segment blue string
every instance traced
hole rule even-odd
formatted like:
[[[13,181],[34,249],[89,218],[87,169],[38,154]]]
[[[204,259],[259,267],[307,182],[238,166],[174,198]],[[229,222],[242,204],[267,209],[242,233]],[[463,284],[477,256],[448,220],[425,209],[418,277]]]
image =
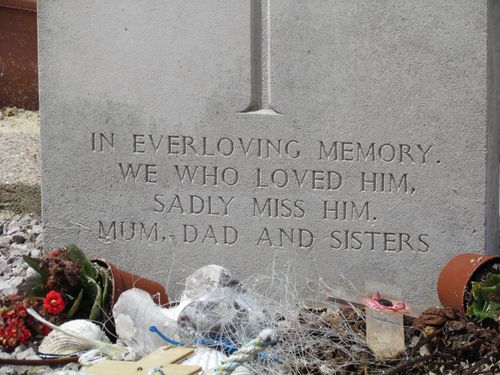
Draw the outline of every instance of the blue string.
[[[164,335],[157,327],[153,325],[154,326],[150,326],[149,329],[151,332],[155,333],[161,338],[170,344],[176,346],[186,346],[184,343],[174,340]]]
[[[225,353],[232,354],[238,350],[238,348],[228,341],[224,340],[216,340],[209,338],[204,338],[194,341],[195,345],[199,345],[211,347],[221,347],[224,352]]]
[[[209,338],[202,338],[194,341],[194,344],[209,347],[221,347],[224,353],[228,354],[232,354],[238,350],[238,348],[228,341],[224,340],[216,340]],[[150,331],[157,334],[161,338],[168,343],[175,346],[186,346],[186,344],[172,339],[163,334],[155,325],[149,327]],[[261,352],[257,354],[258,359],[265,360],[272,362],[277,360],[276,355],[271,355],[265,352]]]

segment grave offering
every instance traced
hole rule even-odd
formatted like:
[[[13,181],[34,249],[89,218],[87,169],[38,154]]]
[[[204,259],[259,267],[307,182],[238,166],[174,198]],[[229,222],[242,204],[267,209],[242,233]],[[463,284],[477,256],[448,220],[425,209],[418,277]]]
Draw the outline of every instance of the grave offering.
[[[221,264],[242,277],[274,269],[286,271],[296,287],[330,285],[346,280],[362,291],[366,280],[399,287],[403,302],[427,306],[438,304],[435,287],[440,268],[453,256],[465,251],[495,253],[498,209],[496,80],[499,63],[494,21],[499,17],[498,4],[484,0],[444,2],[436,0],[340,1],[259,0],[241,1],[152,1],[115,0],[84,2],[73,0],[39,1],[40,79],[42,135],[44,236],[46,248],[75,243],[91,256],[102,256],[131,271],[167,283],[172,296],[182,288],[174,286],[194,270],[207,264]]]

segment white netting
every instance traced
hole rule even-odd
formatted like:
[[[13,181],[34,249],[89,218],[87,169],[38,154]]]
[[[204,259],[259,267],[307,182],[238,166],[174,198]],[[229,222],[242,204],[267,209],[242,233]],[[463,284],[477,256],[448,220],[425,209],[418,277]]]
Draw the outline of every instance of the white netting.
[[[278,339],[276,344],[244,365],[254,374],[332,374],[344,370],[358,371],[363,367],[368,368],[375,360],[367,346],[364,333],[364,316],[361,310],[352,307],[339,309],[337,305],[326,302],[327,296],[312,290],[306,305],[293,284],[285,275],[262,276],[250,278],[241,283],[232,277],[229,271],[217,266],[206,266],[189,277],[186,284],[186,292],[180,300],[186,302],[186,295],[197,297],[185,306],[179,315],[178,324],[179,336],[182,341],[198,345],[215,345],[227,350],[241,347],[256,337],[263,328],[270,328],[274,330]],[[195,293],[198,286],[204,293]]]

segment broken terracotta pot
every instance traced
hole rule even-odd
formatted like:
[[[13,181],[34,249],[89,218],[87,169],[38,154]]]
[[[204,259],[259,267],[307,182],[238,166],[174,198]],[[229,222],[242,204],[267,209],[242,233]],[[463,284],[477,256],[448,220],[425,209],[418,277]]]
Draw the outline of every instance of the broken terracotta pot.
[[[111,307],[116,303],[120,295],[125,291],[133,288],[137,288],[145,291],[150,294],[154,301],[161,306],[166,306],[169,302],[167,293],[165,287],[157,282],[148,279],[141,276],[138,276],[120,269],[110,262],[106,260],[98,258],[93,258],[92,262],[97,264],[102,267],[109,270],[111,275],[112,290],[111,301]]]
[[[0,0],[0,75],[1,79],[0,90],[0,107],[13,106],[37,111],[39,105],[38,94],[38,70],[37,47],[37,0]]]
[[[500,261],[500,255],[492,255],[488,256],[472,253],[465,253],[456,256],[449,261],[442,270],[439,277],[437,285],[438,293],[439,298],[443,306],[453,308],[459,311],[462,315],[465,314],[467,301],[466,300],[467,293],[470,287],[470,282],[484,269],[488,267],[492,264]]]
[[[167,306],[169,302],[168,296],[165,287],[156,282],[120,269],[110,262],[106,260],[98,258],[93,258],[92,262],[110,271],[112,288],[111,295],[111,301],[108,314],[111,315],[113,307],[122,293],[129,289],[136,288],[143,290],[150,294],[154,302],[162,306]],[[114,319],[108,319],[105,325],[106,331],[112,336],[116,336]]]

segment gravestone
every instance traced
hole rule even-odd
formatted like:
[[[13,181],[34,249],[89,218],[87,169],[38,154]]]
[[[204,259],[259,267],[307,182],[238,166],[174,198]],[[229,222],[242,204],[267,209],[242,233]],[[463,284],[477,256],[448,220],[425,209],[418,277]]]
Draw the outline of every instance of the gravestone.
[[[497,120],[496,103],[498,55],[498,2],[481,0],[368,0],[271,0],[228,1],[39,0],[40,76],[42,134],[44,235],[47,247],[77,243],[91,256],[105,257],[128,270],[163,281],[172,295],[190,272],[206,264],[222,264],[241,278],[274,270],[285,271],[299,286],[331,284],[345,279],[362,290],[366,279],[400,287],[405,301],[427,305],[437,304],[435,285],[440,268],[454,255],[466,251],[495,253],[497,225]]]

